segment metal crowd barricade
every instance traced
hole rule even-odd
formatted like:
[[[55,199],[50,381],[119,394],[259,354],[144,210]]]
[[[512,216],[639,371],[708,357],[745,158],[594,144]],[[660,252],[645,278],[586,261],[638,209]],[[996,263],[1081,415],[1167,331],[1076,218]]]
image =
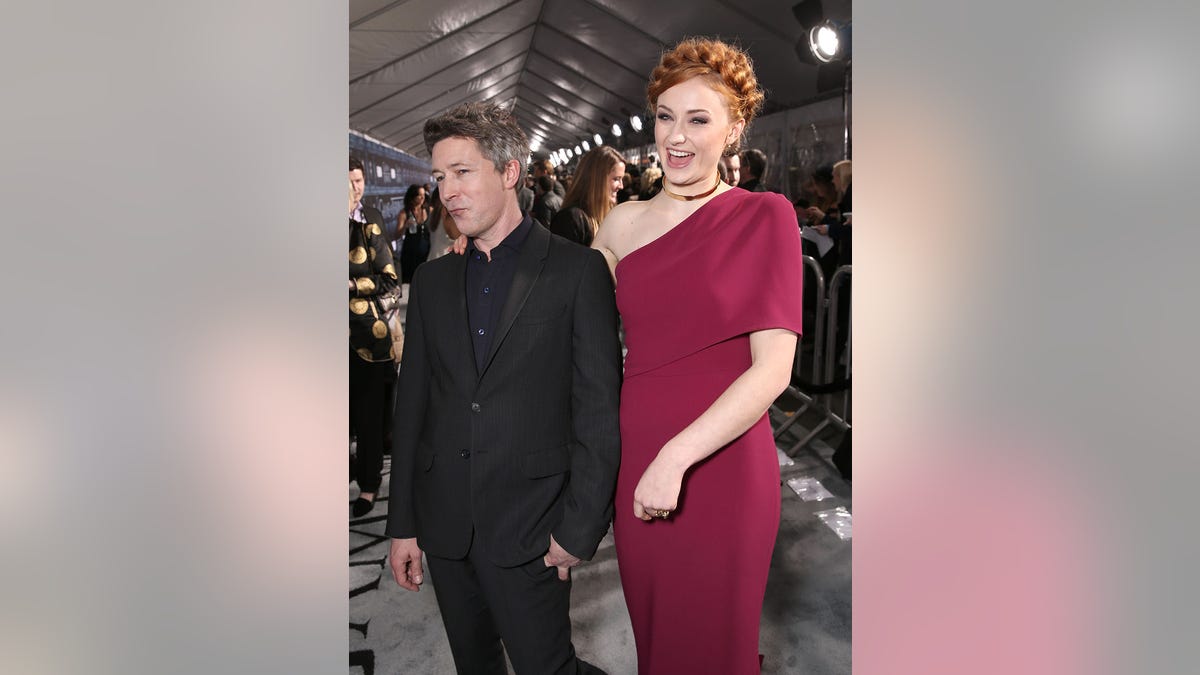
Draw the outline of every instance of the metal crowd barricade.
[[[813,354],[811,382],[816,385],[830,384],[836,381],[837,335],[840,291],[844,281],[849,280],[853,268],[849,265],[840,266],[829,280],[827,297],[826,281],[819,264],[812,256],[803,256],[804,264],[813,271],[816,281],[816,306],[812,342]],[[793,383],[786,391],[801,402],[801,406],[779,425],[773,434],[777,442],[810,408],[822,416],[807,434],[788,449],[785,454],[792,456],[806,446],[831,424],[843,431],[849,430],[850,392],[848,386],[843,396],[842,417],[831,409],[834,393],[818,394],[805,393]],[[803,381],[803,342],[797,344],[795,364],[793,371],[795,380]],[[847,325],[847,345],[844,352],[846,379],[850,372],[850,326]],[[787,413],[773,404],[773,409],[782,414]],[[823,461],[829,461],[817,455]]]
[[[826,362],[825,366],[826,382],[831,383],[837,380],[835,369],[835,363],[837,348],[838,315],[840,310],[839,295],[842,286],[841,281],[851,276],[853,267],[849,265],[843,265],[836,270],[829,283],[830,293],[828,301],[828,317],[826,343],[829,347],[826,353]],[[849,379],[851,367],[851,343],[852,329],[851,317],[847,317],[846,333],[846,348],[844,353],[845,365],[845,379]],[[843,394],[843,404],[842,409],[845,420],[845,428],[849,428],[849,386]],[[828,394],[827,402],[832,401],[832,394]]]
[[[812,369],[812,379],[815,383],[820,381],[823,362],[824,330],[823,330],[825,314],[821,305],[825,296],[825,282],[823,272],[819,264],[812,256],[803,255],[803,264],[814,272],[816,283],[816,294],[818,307],[816,308],[812,341],[813,348]],[[803,405],[794,413],[773,433],[776,441],[797,421],[813,402],[809,397],[801,392],[793,385],[789,385],[787,391],[801,399]],[[805,335],[797,343],[793,371],[793,380],[803,379],[803,351]],[[771,405],[778,413],[785,413],[779,407]],[[803,292],[800,299],[803,301]]]

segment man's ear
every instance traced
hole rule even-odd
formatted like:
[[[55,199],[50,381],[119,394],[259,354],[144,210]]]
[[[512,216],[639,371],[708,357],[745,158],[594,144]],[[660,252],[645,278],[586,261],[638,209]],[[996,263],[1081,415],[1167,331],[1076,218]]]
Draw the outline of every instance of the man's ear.
[[[518,183],[521,179],[520,172],[520,163],[516,160],[511,160],[505,164],[503,174],[504,185],[506,189],[515,189]]]

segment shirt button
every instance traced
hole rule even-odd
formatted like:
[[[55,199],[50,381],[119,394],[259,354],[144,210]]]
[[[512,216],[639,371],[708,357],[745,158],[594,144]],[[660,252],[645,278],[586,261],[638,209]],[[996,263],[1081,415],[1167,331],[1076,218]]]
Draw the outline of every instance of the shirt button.
[[[485,294],[489,294],[490,292],[490,287],[486,287],[483,289],[483,293]]]
[[[477,334],[481,336],[482,336],[485,334],[485,330],[481,328],[477,330]]]
[[[470,457],[470,450],[468,449],[462,449],[460,453],[461,457],[466,458]]]
[[[477,413],[481,411],[481,407],[477,402],[473,402],[470,407],[472,411]]]

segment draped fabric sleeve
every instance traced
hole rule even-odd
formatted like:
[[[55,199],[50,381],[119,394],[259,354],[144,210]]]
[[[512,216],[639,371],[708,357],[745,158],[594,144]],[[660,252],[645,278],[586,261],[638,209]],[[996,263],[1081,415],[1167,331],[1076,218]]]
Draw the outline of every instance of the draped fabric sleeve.
[[[722,282],[716,286],[712,343],[763,329],[784,328],[799,335],[802,331],[803,266],[801,238],[793,207],[783,196],[776,193],[757,193],[762,196],[752,200],[741,217],[746,219],[739,227],[726,228],[728,235],[738,234],[734,240],[723,240],[725,261]]]
[[[654,325],[655,331],[627,330],[626,376],[648,371],[734,337],[761,330],[782,328],[798,334],[802,332],[803,265],[800,235],[791,203],[777,193],[750,193],[736,188],[720,195],[655,241],[627,255],[617,267],[618,299],[625,325]]]

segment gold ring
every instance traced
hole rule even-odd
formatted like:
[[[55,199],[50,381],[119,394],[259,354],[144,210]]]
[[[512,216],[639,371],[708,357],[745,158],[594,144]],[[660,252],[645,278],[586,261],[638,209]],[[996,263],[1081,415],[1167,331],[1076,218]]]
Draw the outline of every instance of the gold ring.
[[[670,511],[665,509],[659,509],[655,511],[657,517],[663,519],[667,518],[670,514]]]

